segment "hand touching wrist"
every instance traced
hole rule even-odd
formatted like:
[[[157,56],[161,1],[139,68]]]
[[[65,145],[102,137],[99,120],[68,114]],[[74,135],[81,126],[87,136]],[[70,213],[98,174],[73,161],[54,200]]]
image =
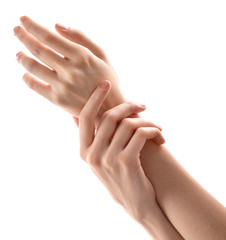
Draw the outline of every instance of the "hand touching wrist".
[[[147,139],[151,139],[157,144],[164,144],[164,139],[160,131],[156,125],[150,121],[146,121],[140,118],[126,118],[134,113],[138,113],[145,110],[143,106],[133,103],[128,103],[121,104],[105,112],[96,130],[94,121],[104,100],[107,96],[109,89],[98,87],[91,96],[80,114],[79,123],[80,147],[80,152],[82,159],[86,161],[93,171],[106,187],[116,202],[118,202],[135,220],[139,221],[145,218],[148,209],[152,209],[156,204],[155,193],[151,184],[145,175],[141,166],[139,156],[141,150]],[[77,124],[79,119],[75,118]]]

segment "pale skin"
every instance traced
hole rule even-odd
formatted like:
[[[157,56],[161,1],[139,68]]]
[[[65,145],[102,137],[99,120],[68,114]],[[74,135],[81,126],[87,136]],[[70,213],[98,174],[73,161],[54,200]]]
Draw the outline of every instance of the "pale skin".
[[[140,223],[146,219],[147,213],[150,217],[150,222],[149,232],[154,239],[182,239],[180,235],[166,218],[158,206],[154,190],[152,185],[145,175],[140,162],[140,153],[147,139],[153,140],[158,145],[163,144],[165,141],[157,125],[151,122],[138,118],[127,118],[131,115],[145,110],[145,107],[134,103],[128,102],[119,105],[105,112],[95,133],[96,128],[94,123],[100,109],[105,99],[110,91],[110,82],[103,81],[91,96],[81,112],[79,119],[74,117],[76,123],[79,127],[80,145],[80,151],[82,159],[90,166],[93,171],[106,187],[109,191],[115,201],[121,205],[127,212],[130,216]]]
[[[80,32],[69,28],[62,31],[57,24],[56,29],[60,35],[51,32],[44,28],[27,17],[21,19],[23,27],[17,26],[17,30],[16,35],[23,44],[30,50],[33,55],[37,57],[44,63],[48,65],[51,69],[34,61],[23,53],[19,54],[18,60],[25,67],[29,73],[25,73],[24,80],[32,89],[52,102],[60,106],[70,113],[78,117],[83,107],[98,84],[105,79],[109,80],[111,84],[111,90],[107,98],[104,102],[95,120],[95,126],[97,126],[105,111],[125,102],[126,102],[119,89],[117,77],[110,63],[102,49]],[[148,139],[142,149],[140,155],[140,163],[147,178],[154,189],[157,202],[156,206],[148,210],[149,213],[137,220],[157,239],[164,231],[157,220],[161,218],[161,222],[168,222],[168,227],[163,228],[178,233],[178,237],[186,239],[198,240],[207,239],[226,239],[226,211],[223,205],[221,204],[195,181],[176,160],[164,145],[159,145]],[[53,50],[61,54],[63,57],[55,53]],[[134,116],[141,120],[135,112]],[[44,83],[37,79],[38,77],[46,83]]]

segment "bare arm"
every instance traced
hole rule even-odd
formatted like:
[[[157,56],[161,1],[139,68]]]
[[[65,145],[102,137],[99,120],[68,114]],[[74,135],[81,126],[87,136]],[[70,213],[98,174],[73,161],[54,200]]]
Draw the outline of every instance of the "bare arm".
[[[87,102],[81,112],[79,119],[74,117],[75,123],[79,126],[80,144],[80,154],[82,158],[88,165],[109,191],[114,200],[122,206],[127,213],[143,226],[154,239],[169,240],[182,240],[183,238],[168,220],[161,210],[156,200],[155,192],[152,185],[145,175],[140,163],[140,153],[147,139],[150,139],[158,145],[162,145],[165,141],[158,126],[150,121],[146,121],[140,118],[128,118],[131,114],[140,112],[145,110],[145,107],[138,104],[127,102],[119,105],[105,112],[102,121],[101,120],[95,135],[95,120],[100,108],[110,90],[110,84],[106,81],[109,86],[102,88],[102,84],[96,89]]]
[[[117,81],[117,77],[103,51],[94,43],[83,34],[76,30],[71,29],[61,30],[58,26],[56,29],[64,38],[54,34],[26,17],[22,19],[24,28],[20,27],[15,29],[15,33],[19,40],[38,58],[52,69],[47,68],[27,56],[23,53],[19,53],[19,61],[27,70],[30,74],[25,74],[24,79],[28,86],[55,104],[60,106],[67,111],[77,116],[93,91],[99,82],[105,79],[109,80],[112,85],[112,90],[104,104],[99,119],[104,111],[126,101],[121,93]],[[152,183],[155,189],[158,202],[164,213],[185,239],[226,239],[226,217],[225,208],[197,183],[179,164],[164,146],[157,146],[148,141],[147,142],[141,153],[141,162],[144,170],[147,176]],[[46,82],[46,85],[33,77],[30,73]],[[51,49],[55,50],[65,57],[60,57]],[[72,44],[64,40],[65,37],[73,42]]]
[[[156,192],[157,200],[167,217],[185,239],[200,240],[215,239],[222,240],[226,239],[226,212],[225,207],[212,196],[198,183],[191,176],[176,160],[166,148],[165,146],[158,146],[149,141],[147,141],[145,146],[142,151],[141,156],[142,166],[147,176],[152,183]]]

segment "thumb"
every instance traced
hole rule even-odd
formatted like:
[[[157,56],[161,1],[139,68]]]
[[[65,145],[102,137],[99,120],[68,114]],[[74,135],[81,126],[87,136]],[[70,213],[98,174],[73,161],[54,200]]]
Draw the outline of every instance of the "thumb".
[[[79,118],[78,118],[74,116],[73,115],[73,119],[79,129]]]
[[[69,28],[71,27],[66,27],[61,24],[57,23],[55,26],[56,29],[59,34],[65,38],[73,42],[83,46],[87,48],[96,56],[101,59],[105,61],[107,61],[107,58],[104,52],[105,51],[90,39],[82,32],[80,30]]]

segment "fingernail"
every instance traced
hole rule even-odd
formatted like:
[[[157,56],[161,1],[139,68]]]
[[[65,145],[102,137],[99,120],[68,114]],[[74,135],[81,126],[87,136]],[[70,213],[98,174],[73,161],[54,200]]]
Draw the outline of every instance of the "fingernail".
[[[14,28],[14,35],[17,35],[18,31],[19,33],[20,28],[21,27],[17,26]]]
[[[102,81],[104,82],[100,83],[99,88],[103,89],[107,90],[105,89],[108,89],[109,85],[109,82],[107,81]]]
[[[21,51],[17,53],[16,56],[17,61],[19,58],[19,54],[20,56]]]
[[[58,23],[56,24],[59,29],[63,31],[67,31],[68,29],[68,28],[61,24]]]
[[[20,20],[22,24],[25,22],[26,18],[26,16],[22,16],[21,15]]]
[[[142,108],[146,108],[147,107],[143,104],[138,104],[136,105]]]

